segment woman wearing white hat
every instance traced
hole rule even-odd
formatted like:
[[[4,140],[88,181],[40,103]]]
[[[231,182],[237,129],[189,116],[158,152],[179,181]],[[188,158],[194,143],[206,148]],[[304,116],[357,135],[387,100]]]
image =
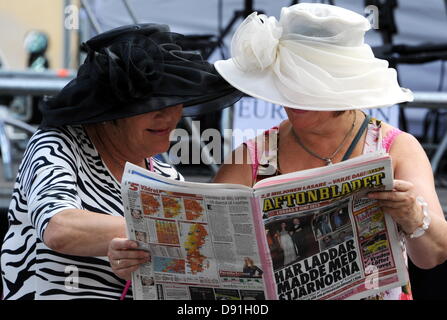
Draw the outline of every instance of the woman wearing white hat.
[[[370,47],[364,43],[364,33],[371,28],[368,20],[357,13],[338,7],[320,4],[303,3],[282,9],[280,20],[253,13],[243,22],[234,35],[232,43],[232,59],[215,62],[216,69],[233,86],[251,96],[284,106],[289,119],[265,133],[264,143],[258,144],[253,140],[242,145],[234,152],[243,151],[245,164],[223,164],[214,182],[237,183],[251,186],[257,181],[269,176],[328,165],[381,149],[386,150],[392,156],[395,177],[393,191],[370,194],[369,197],[379,200],[385,212],[391,215],[405,233],[407,251],[413,262],[421,268],[432,268],[447,259],[447,225],[436,193],[430,164],[422,147],[414,137],[380,121],[368,117],[359,109],[389,106],[413,99],[411,91],[398,86],[396,70],[388,68],[388,62],[375,58]],[[381,294],[382,299],[402,299],[407,289],[398,288]],[[428,205],[429,219],[424,215],[424,209],[417,196],[422,197]]]

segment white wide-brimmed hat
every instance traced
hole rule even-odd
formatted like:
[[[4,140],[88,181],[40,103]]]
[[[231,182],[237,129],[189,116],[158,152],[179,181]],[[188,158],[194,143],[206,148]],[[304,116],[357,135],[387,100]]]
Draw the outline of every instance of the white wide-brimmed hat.
[[[365,32],[371,28],[368,19],[352,11],[331,5],[312,3],[301,3],[288,7],[282,8],[280,19],[259,15],[255,12],[248,16],[238,28],[233,37],[231,47],[232,59],[216,61],[215,66],[218,71],[231,85],[251,96],[284,106],[304,110],[329,111],[382,107],[413,100],[412,91],[399,87],[396,70],[388,67],[388,61],[375,58],[370,46],[364,43]]]

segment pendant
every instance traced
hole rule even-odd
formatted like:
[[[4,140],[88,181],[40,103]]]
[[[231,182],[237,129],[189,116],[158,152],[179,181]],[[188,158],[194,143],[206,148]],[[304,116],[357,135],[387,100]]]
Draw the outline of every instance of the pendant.
[[[326,162],[326,166],[332,165],[333,164],[331,159],[329,158],[327,158],[323,160],[327,161]]]

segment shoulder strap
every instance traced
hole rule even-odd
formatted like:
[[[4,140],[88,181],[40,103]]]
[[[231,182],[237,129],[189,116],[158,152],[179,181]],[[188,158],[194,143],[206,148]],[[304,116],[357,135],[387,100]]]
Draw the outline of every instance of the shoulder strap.
[[[276,173],[277,162],[277,151],[278,127],[274,127],[267,130],[262,134],[256,137],[245,142],[244,143],[248,150],[251,160],[252,178],[255,182],[258,175],[272,175],[272,166]],[[268,140],[267,149],[265,148],[266,142],[266,136]]]
[[[397,136],[404,132],[397,128],[394,128],[390,130],[385,137],[383,137],[382,141],[382,145],[386,152],[389,153],[392,144]]]
[[[252,173],[252,177],[253,181],[255,181],[258,169],[259,164],[258,151],[257,145],[254,138],[243,143],[246,147],[249,153],[250,159],[249,163],[251,163]]]
[[[364,132],[367,127],[370,120],[370,116],[368,115],[367,114],[362,124],[352,142],[342,159],[342,161],[348,160],[353,151]]]

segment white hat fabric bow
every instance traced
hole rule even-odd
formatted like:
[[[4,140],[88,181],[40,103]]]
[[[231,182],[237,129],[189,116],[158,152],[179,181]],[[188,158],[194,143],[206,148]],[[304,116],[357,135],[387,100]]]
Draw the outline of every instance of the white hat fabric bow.
[[[312,3],[302,3],[282,9],[279,22],[275,18],[253,13],[247,17],[234,34],[231,47],[232,59],[216,61],[215,66],[219,73],[231,84],[238,89],[252,96],[277,104],[298,109],[322,111],[334,111],[389,106],[394,104],[414,100],[410,90],[402,88],[398,85],[396,70],[387,67],[389,62],[375,58],[370,46],[364,43],[364,33],[371,28],[369,21],[364,17],[352,11],[331,5]]]

